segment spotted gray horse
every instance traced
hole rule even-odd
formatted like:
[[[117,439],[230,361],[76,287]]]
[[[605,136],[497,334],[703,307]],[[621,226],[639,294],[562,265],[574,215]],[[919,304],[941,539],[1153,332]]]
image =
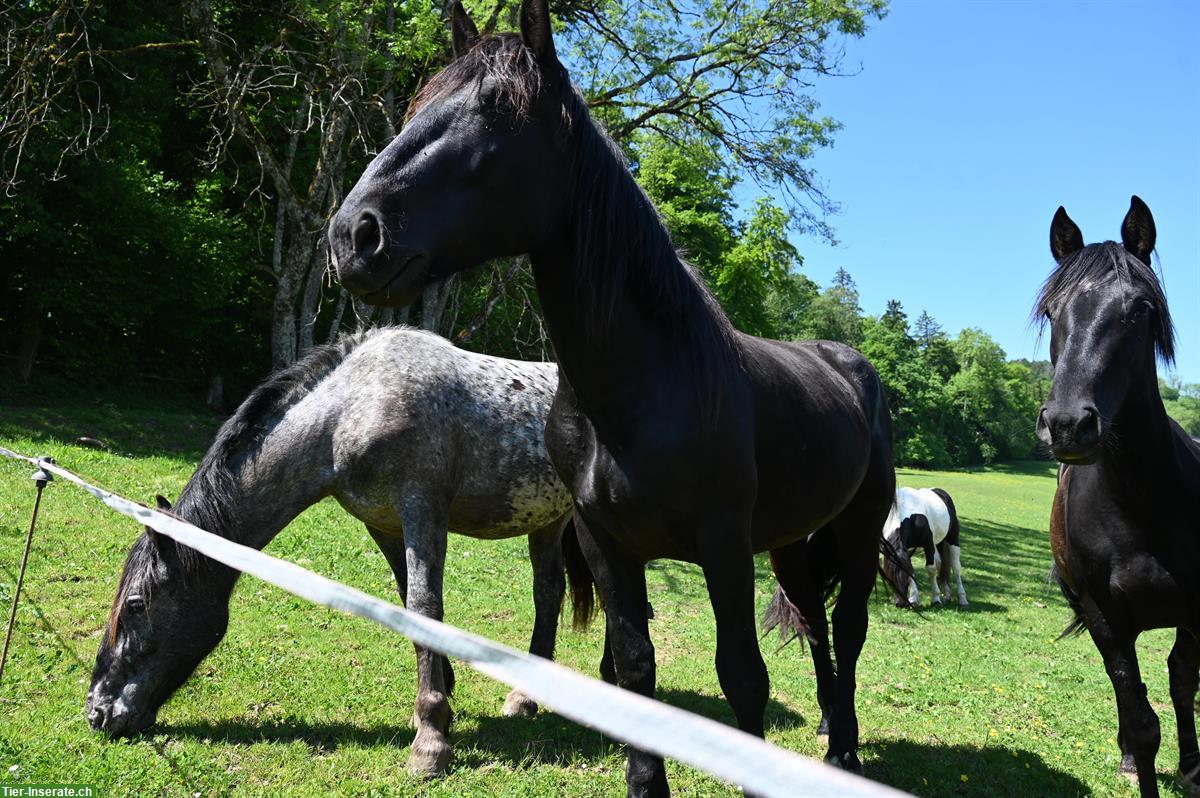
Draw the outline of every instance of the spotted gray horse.
[[[592,584],[571,524],[571,497],[552,468],[543,441],[544,424],[558,383],[555,364],[508,360],[462,351],[436,335],[403,327],[343,336],[336,344],[320,348],[259,386],[227,421],[175,504],[173,514],[212,532],[260,549],[304,509],[330,494],[365,525],[395,574],[401,596],[410,609],[437,620],[443,617],[443,577],[448,529],[473,538],[498,539],[527,535],[534,576],[535,622],[529,651],[552,658],[565,584],[564,559],[579,623],[591,611]],[[118,736],[151,727],[161,706],[221,640],[228,622],[228,601],[238,573],[147,529],[129,552],[95,667],[86,707],[91,727]],[[453,672],[445,657],[417,646],[418,682],[410,769],[423,775],[442,772],[452,756],[448,735]],[[532,715],[538,708],[533,701],[515,690],[506,697],[505,715]]]

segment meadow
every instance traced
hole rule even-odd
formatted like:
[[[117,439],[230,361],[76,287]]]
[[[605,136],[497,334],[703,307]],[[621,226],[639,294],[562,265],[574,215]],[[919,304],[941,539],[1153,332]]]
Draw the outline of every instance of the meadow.
[[[506,687],[460,664],[453,703],[455,762],[445,778],[419,782],[405,771],[415,684],[413,648],[379,626],[318,607],[248,577],[235,589],[227,638],[162,711],[151,733],[112,742],[89,730],[83,711],[92,663],[125,553],[140,529],[70,485],[55,483],[46,490],[7,671],[0,687],[0,782],[91,783],[104,795],[206,795],[605,796],[624,794],[622,745],[546,711],[531,719],[500,717]],[[1070,617],[1056,586],[1046,583],[1050,560],[1046,530],[1055,472],[1050,463],[1023,463],[967,472],[899,471],[901,484],[943,487],[953,495],[963,521],[963,567],[970,608],[929,609],[921,615],[892,607],[881,586],[871,603],[871,626],[859,670],[858,709],[866,776],[921,796],[1134,796],[1136,789],[1117,775],[1116,714],[1111,688],[1095,648],[1087,637],[1054,641]],[[61,396],[41,405],[0,404],[0,445],[55,459],[106,487],[138,500],[177,496],[220,421],[152,396]],[[714,625],[700,572],[686,563],[654,562],[647,572],[656,617],[650,622],[658,660],[658,698],[732,724],[713,669]],[[451,536],[447,566],[446,621],[523,649],[532,625],[531,578],[524,539],[487,543]],[[328,500],[305,512],[268,547],[269,552],[387,599],[396,600],[391,573],[363,527]],[[772,685],[766,720],[770,741],[814,758],[824,754],[815,737],[817,709],[811,660],[797,642],[780,649],[774,637],[762,641]],[[0,603],[9,606],[34,495],[28,465],[0,459]],[[1139,645],[1143,674],[1164,732],[1157,765],[1165,795],[1183,795],[1171,778],[1178,757],[1165,669],[1171,632],[1145,634]],[[601,652],[601,630],[574,633],[563,618],[556,659],[580,672],[596,674]],[[667,762],[675,796],[737,795],[738,791],[688,767]],[[764,609],[774,587],[765,558],[759,561],[758,601]],[[82,434],[103,439],[109,452],[68,444]]]

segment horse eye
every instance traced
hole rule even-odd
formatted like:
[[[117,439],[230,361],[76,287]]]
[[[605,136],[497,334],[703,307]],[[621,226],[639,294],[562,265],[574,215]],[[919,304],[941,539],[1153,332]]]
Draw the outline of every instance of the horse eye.
[[[145,600],[139,595],[134,595],[126,599],[125,604],[125,608],[130,611],[140,613],[145,611],[146,607]]]
[[[1153,309],[1153,305],[1147,300],[1143,300],[1136,305],[1127,315],[1125,320],[1127,324],[1135,322],[1143,316],[1149,310]]]

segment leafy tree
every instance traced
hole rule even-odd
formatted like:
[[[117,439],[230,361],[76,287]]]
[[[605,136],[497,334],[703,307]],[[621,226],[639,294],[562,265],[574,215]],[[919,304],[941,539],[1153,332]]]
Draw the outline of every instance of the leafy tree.
[[[816,149],[830,145],[839,124],[821,115],[810,91],[815,76],[840,75],[841,38],[863,36],[870,20],[884,16],[885,0],[838,0],[826,3],[774,3],[762,0],[734,3],[704,0],[684,5],[643,3],[638,0],[602,0],[591,3],[571,3],[559,14],[566,22],[563,47],[574,79],[619,142],[636,130],[682,127],[707,140],[726,164],[782,197],[798,225],[831,237],[824,216],[836,207],[824,193],[807,163]]]
[[[845,269],[839,267],[830,286],[812,301],[808,309],[805,337],[838,341],[857,347],[862,340],[863,332],[862,312],[859,304],[859,295],[854,281]]]
[[[774,316],[769,300],[773,297],[780,297],[797,286],[792,278],[803,261],[787,237],[787,213],[764,198],[760,198],[755,204],[753,212],[736,244],[723,260],[715,283],[716,295],[737,327],[748,333],[769,336],[778,334],[778,319]]]
[[[710,141],[682,131],[672,131],[670,136],[654,131],[639,131],[633,136],[631,147],[634,157],[632,165],[635,176],[654,202],[678,246],[690,262],[696,265],[711,283],[715,283],[723,261],[733,246],[736,235],[732,216],[734,179]]]
[[[1177,380],[1167,381],[1160,377],[1158,381],[1160,391],[1167,414],[1178,422],[1189,435],[1200,436],[1200,384],[1184,384]]]

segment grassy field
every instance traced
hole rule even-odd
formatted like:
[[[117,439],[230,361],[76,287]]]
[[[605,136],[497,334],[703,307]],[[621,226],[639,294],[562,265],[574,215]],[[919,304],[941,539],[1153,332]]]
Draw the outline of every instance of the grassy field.
[[[106,795],[245,795],[604,796],[623,794],[622,746],[546,711],[531,720],[500,717],[506,687],[460,665],[454,704],[456,761],[444,779],[418,783],[405,772],[415,680],[412,647],[383,628],[318,607],[247,577],[235,591],[227,639],[162,711],[152,734],[113,743],[90,731],[82,712],[93,658],[125,552],[139,529],[67,484],[48,488],[28,573],[8,671],[0,688],[0,782],[92,782]],[[900,472],[904,485],[944,487],[953,495],[963,518],[964,577],[972,606],[917,615],[891,607],[878,590],[860,670],[858,700],[866,775],[922,796],[1133,796],[1137,791],[1116,776],[1115,703],[1099,657],[1088,638],[1053,642],[1069,617],[1058,590],[1045,582],[1050,561],[1045,529],[1054,482],[1049,464],[1027,464],[972,473]],[[115,403],[81,395],[56,400],[52,409],[0,405],[0,444],[28,453],[54,455],[60,463],[130,497],[177,496],[219,421],[137,395]],[[699,570],[686,564],[660,561],[649,566],[660,699],[732,724],[712,666],[714,626]],[[448,557],[446,621],[524,649],[533,618],[524,540],[486,544],[452,536]],[[391,574],[363,528],[327,501],[309,510],[278,537],[268,551],[380,596],[394,597]],[[767,718],[769,740],[812,757],[824,754],[814,736],[817,712],[811,660],[795,643],[780,651],[768,640],[763,647],[773,683]],[[34,492],[28,466],[0,459],[0,602],[9,605]],[[1159,631],[1141,640],[1143,672],[1164,730],[1158,765],[1165,794],[1180,794],[1171,778],[1177,758],[1165,667],[1171,636]],[[596,674],[602,635],[573,633],[563,624],[557,659],[578,670]],[[737,793],[688,767],[667,763],[674,793],[685,797]],[[82,434],[108,440],[113,454],[65,444]],[[760,566],[759,605],[764,607],[774,586],[764,561]]]

